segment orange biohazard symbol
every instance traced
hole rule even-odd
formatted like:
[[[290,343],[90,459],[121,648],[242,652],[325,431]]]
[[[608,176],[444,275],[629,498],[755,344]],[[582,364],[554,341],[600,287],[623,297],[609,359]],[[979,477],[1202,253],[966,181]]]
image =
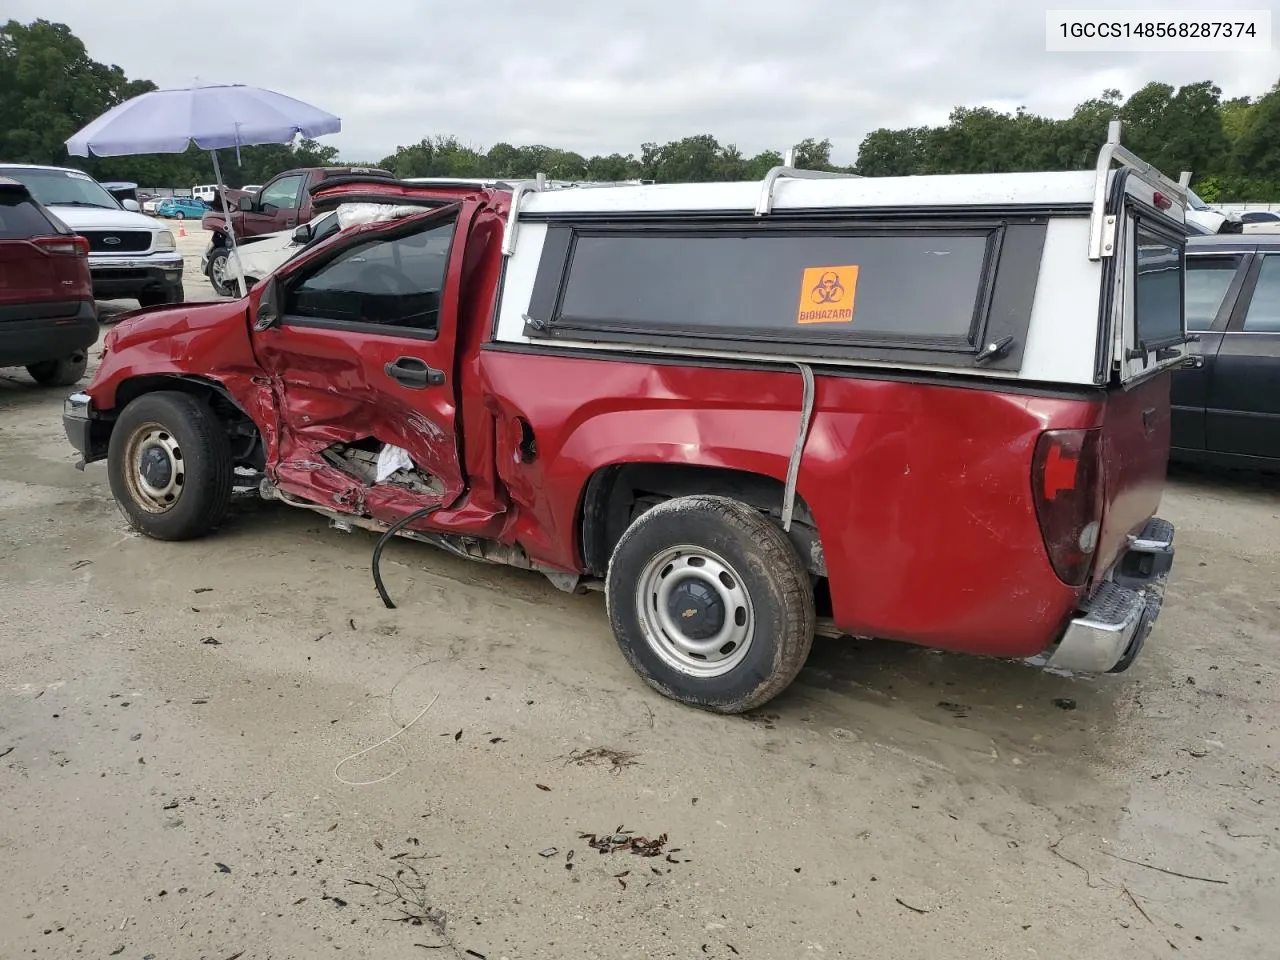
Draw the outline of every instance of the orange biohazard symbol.
[[[814,303],[820,305],[840,302],[845,294],[845,289],[840,282],[838,274],[834,271],[825,271],[820,278],[818,284],[814,286],[810,293],[811,298]]]
[[[816,267],[806,268],[803,275],[796,323],[801,324],[828,323],[849,323],[853,321],[854,305],[859,268],[855,265]]]

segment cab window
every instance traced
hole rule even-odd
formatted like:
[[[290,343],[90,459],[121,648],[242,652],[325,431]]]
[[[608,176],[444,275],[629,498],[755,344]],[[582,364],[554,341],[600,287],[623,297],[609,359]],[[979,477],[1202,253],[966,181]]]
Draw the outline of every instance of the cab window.
[[[289,176],[276,181],[262,191],[259,202],[262,208],[291,209],[297,207],[297,200],[304,176]]]
[[[440,300],[456,221],[451,221],[393,237],[379,237],[348,247],[290,289],[285,299],[286,322],[317,321],[329,324],[391,328],[434,336],[438,330]]]

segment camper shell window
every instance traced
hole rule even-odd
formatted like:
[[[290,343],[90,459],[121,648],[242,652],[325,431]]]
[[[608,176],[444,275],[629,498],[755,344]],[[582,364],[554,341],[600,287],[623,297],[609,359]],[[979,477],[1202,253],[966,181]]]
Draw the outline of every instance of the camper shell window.
[[[1134,233],[1135,292],[1134,298],[1137,340],[1148,349],[1157,349],[1185,341],[1184,298],[1184,245],[1166,232],[1139,216]]]
[[[1045,222],[986,219],[966,221],[890,223],[549,224],[525,326],[526,337],[659,346],[683,346],[757,353],[971,366],[989,344],[1001,341],[1003,349],[982,363],[990,369],[1018,369],[1029,322],[1046,230]]]

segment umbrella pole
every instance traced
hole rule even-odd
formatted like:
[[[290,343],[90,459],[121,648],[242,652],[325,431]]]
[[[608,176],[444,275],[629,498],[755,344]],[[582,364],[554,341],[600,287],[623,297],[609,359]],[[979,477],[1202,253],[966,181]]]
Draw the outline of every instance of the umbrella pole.
[[[218,196],[222,201],[225,213],[225,221],[230,242],[229,261],[234,257],[237,287],[242,298],[247,292],[238,254],[233,222],[233,213],[227,201],[216,150],[210,150],[215,177],[218,188]]]

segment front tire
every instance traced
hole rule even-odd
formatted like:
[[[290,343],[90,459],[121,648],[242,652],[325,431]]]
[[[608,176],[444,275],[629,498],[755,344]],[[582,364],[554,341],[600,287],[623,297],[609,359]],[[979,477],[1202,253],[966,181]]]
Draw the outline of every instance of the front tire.
[[[40,386],[71,386],[81,380],[87,370],[87,352],[78,351],[69,357],[39,362],[25,367],[28,373]]]
[[[238,289],[233,278],[229,278],[227,270],[229,255],[229,250],[225,247],[218,247],[213,249],[209,255],[206,274],[213,289],[219,296],[228,297],[238,296]]]
[[[206,403],[186,393],[162,391],[143,395],[127,405],[113,428],[108,451],[108,477],[111,491],[124,515],[135,529],[155,539],[176,541],[200,537],[216,527],[224,518],[230,505],[234,473],[228,438]]]
[[[726,497],[697,495],[669,500],[647,511],[624,532],[611,557],[606,583],[607,609],[616,640],[630,664],[652,687],[671,699],[719,713],[734,714],[757,708],[782,692],[797,676],[811,649],[815,625],[813,589],[803,562],[782,529],[754,508]]]

